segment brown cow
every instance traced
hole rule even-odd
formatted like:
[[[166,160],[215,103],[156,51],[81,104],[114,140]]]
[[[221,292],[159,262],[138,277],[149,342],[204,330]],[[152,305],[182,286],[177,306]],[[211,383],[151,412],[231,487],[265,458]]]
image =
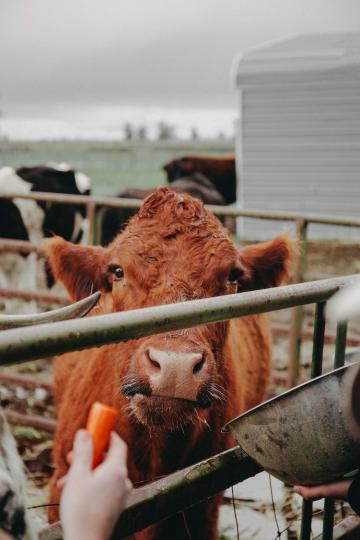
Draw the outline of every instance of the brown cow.
[[[52,481],[51,502],[59,501],[59,491],[55,483],[67,470],[66,456],[71,448],[75,431],[84,426],[90,406],[96,399],[120,410],[116,429],[129,445],[129,475],[135,486],[191,464],[234,445],[234,440],[221,432],[221,428],[228,420],[265,399],[270,369],[270,334],[266,315],[254,316],[167,333],[81,352],[64,354],[56,363],[55,391],[58,408],[58,422],[54,445],[54,461],[57,467]],[[57,237],[47,241],[48,258],[56,278],[62,281],[73,299],[82,298],[95,288],[103,292],[99,313],[108,313],[221,295],[278,285],[286,277],[293,247],[291,242],[286,236],[279,236],[272,241],[247,247],[238,251],[219,222],[199,201],[185,194],[178,194],[161,187],[145,200],[139,212],[130,221],[126,229],[106,248],[77,246]],[[217,520],[219,497],[188,510],[182,515],[174,517],[148,528],[135,536],[139,539],[187,539],[184,521],[192,539],[217,539]],[[57,518],[57,511],[51,506],[51,519]]]
[[[195,173],[200,173],[206,176],[212,183],[225,200],[225,204],[233,204],[236,200],[236,175],[235,156],[223,157],[193,156],[186,156],[171,161],[163,166],[163,168],[167,175],[167,179],[170,184],[179,178],[191,175]]]

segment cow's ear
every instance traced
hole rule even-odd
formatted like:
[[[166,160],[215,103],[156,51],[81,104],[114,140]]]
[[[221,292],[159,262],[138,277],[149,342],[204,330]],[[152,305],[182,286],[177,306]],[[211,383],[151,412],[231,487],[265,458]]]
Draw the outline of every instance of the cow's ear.
[[[268,242],[260,243],[248,246],[239,251],[240,264],[243,269],[242,274],[238,277],[239,291],[253,290],[272,287],[280,285],[289,275],[291,265],[298,252],[296,242],[285,235],[281,235]]]
[[[55,278],[64,284],[72,300],[78,300],[84,298],[94,292],[100,290],[105,290],[107,285],[106,281],[105,260],[105,248],[89,246],[83,246],[70,243],[59,237],[43,240],[42,245],[46,259]]]

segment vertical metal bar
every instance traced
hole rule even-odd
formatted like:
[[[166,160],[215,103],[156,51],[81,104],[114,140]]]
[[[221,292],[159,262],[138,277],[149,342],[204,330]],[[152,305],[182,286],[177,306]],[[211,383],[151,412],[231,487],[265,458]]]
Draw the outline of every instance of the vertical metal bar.
[[[310,540],[311,536],[312,509],[312,501],[303,500],[302,506],[301,527],[300,536],[300,540]]]
[[[323,352],[325,332],[325,318],[324,314],[325,306],[326,302],[320,302],[316,304],[314,324],[313,346],[312,357],[311,374],[311,378],[321,375],[322,371],[322,366]]]
[[[93,226],[93,243],[94,245],[98,245],[100,244],[101,234],[101,228],[100,230],[101,225],[101,221],[100,216],[101,212],[99,211],[101,210],[97,205],[94,209]]]
[[[323,533],[322,540],[333,540],[334,515],[335,508],[334,499],[326,497],[324,501],[324,506],[323,529]]]
[[[313,349],[312,354],[311,378],[315,377],[321,374],[325,331],[325,318],[324,316],[325,302],[321,302],[316,304],[314,324]],[[310,540],[311,536],[312,508],[312,501],[307,501],[303,500],[302,511],[301,525],[300,540]]]
[[[344,364],[346,344],[347,330],[347,322],[341,322],[337,324],[336,336],[336,340],[334,362],[334,368],[340,367]],[[324,507],[323,530],[323,540],[333,540],[334,514],[335,510],[335,506],[334,499],[330,498],[325,498]]]
[[[288,379],[287,383],[289,388],[290,388],[297,384],[299,376],[301,351],[301,334],[304,316],[304,309],[302,306],[291,309],[289,345],[289,360]],[[303,219],[296,220],[296,235],[300,245],[300,253],[297,258],[293,281],[294,283],[298,283],[304,281],[306,268],[306,248],[307,228],[308,222]]]
[[[89,223],[89,227],[88,236],[86,243],[90,244],[94,244],[95,228],[95,212],[96,206],[94,202],[90,201],[86,203],[86,217]]]
[[[97,229],[96,236],[96,243],[99,245],[101,245],[102,232],[102,223],[103,217],[104,211],[103,213],[104,207],[97,207],[97,211],[96,228]]]
[[[339,322],[337,326],[336,335],[335,353],[334,362],[334,367],[335,369],[344,365],[345,357],[346,344],[347,334],[347,322]]]

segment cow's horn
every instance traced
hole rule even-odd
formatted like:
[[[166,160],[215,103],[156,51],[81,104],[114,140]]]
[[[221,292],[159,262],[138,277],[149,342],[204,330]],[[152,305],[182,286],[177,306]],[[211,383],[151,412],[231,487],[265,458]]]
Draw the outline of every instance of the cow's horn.
[[[3,330],[40,324],[53,322],[85,316],[97,303],[100,297],[100,292],[97,292],[77,302],[65,307],[46,312],[27,315],[0,315],[0,330]]]

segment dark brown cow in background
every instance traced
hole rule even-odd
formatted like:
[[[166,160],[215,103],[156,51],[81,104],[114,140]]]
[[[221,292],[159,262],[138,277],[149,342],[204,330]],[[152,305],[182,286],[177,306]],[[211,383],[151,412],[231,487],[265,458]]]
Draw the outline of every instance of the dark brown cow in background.
[[[167,179],[170,184],[180,178],[196,173],[200,173],[206,176],[212,183],[217,190],[222,196],[226,204],[233,204],[236,200],[236,177],[235,156],[224,157],[187,156],[172,160],[163,166]]]
[[[270,331],[266,314],[258,314],[229,321],[155,335],[84,351],[65,354],[56,361],[55,393],[58,409],[58,421],[54,444],[54,462],[57,468],[52,481],[51,502],[56,503],[61,495],[56,481],[68,471],[67,454],[71,449],[75,432],[85,425],[89,409],[95,400],[118,408],[119,414],[116,430],[129,445],[128,459],[129,475],[135,487],[206,458],[236,444],[230,435],[221,433],[221,427],[232,418],[265,399],[270,370]],[[216,296],[279,285],[287,275],[293,248],[290,240],[284,235],[271,241],[237,250],[220,222],[198,200],[162,187],[148,197],[122,233],[106,248],[74,245],[60,238],[48,239],[45,246],[55,277],[62,281],[73,299],[83,298],[92,290],[99,290],[103,293],[96,314],[116,312]],[[138,540],[184,540],[214,540],[218,538],[217,524],[219,496],[135,534]],[[58,508],[52,505],[49,509],[51,519],[56,519]]]

